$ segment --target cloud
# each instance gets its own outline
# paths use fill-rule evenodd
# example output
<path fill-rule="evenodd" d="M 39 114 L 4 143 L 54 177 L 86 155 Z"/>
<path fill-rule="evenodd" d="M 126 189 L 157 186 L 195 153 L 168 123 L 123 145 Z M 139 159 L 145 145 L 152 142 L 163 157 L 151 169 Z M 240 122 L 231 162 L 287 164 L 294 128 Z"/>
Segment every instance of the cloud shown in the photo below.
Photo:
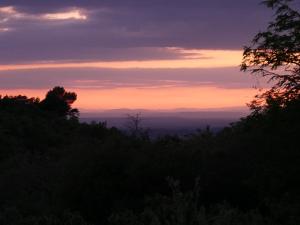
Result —
<path fill-rule="evenodd" d="M 149 60 L 143 60 L 139 59 L 128 61 L 106 61 L 76 62 L 53 61 L 40 63 L 42 62 L 30 64 L 8 65 L 0 65 L 0 71 L 11 70 L 37 69 L 44 68 L 44 69 L 51 68 L 100 68 L 123 69 L 141 68 L 145 69 L 170 68 L 176 69 L 183 68 L 214 68 L 227 67 L 238 66 L 242 55 L 242 51 L 216 50 L 201 50 L 195 49 L 189 50 L 178 48 L 166 48 L 165 50 L 173 53 L 178 57 L 173 59 Z"/>
<path fill-rule="evenodd" d="M 81 10 L 77 9 L 72 9 L 74 10 L 66 11 L 67 12 L 50 13 L 42 15 L 42 18 L 48 20 L 85 20 L 87 19 L 87 15 L 84 14 Z"/>
<path fill-rule="evenodd" d="M 189 0 L 185 1 L 179 0 L 155 0 L 151 1 L 125 0 L 112 0 L 108 1 L 84 0 L 69 1 L 47 0 L 40 1 L 30 0 L 25 1 L 11 0 L 2 0 L 0 4 L 2 11 L 0 18 L 1 33 L 0 38 L 0 64 L 9 63 L 28 62 L 42 60 L 77 60 L 90 61 L 102 59 L 111 60 L 134 59 L 132 52 L 138 49 L 144 49 L 143 56 L 153 60 L 152 53 L 158 57 L 155 51 L 150 50 L 149 54 L 145 53 L 145 49 L 173 47 L 188 49 L 240 49 L 251 40 L 257 31 L 265 26 L 270 17 L 270 12 L 259 4 L 260 0 L 246 0 L 242 1 L 230 0 L 213 0 L 209 1 Z"/>
<path fill-rule="evenodd" d="M 5 7 L 0 7 L 0 32 L 6 31 L 15 30 L 18 28 L 18 22 L 22 24 L 24 21 L 28 21 L 24 23 L 31 24 L 34 22 L 61 21 L 84 20 L 88 18 L 87 14 L 85 13 L 83 9 L 75 8 L 67 8 L 62 11 L 50 13 L 42 14 L 32 14 L 21 11 L 16 8 L 17 7 L 11 6 L 3 6 Z"/>
<path fill-rule="evenodd" d="M 87 51 L 82 51 L 72 56 L 67 53 L 58 51 L 50 46 L 45 46 L 41 49 L 31 48 L 29 43 L 28 47 L 24 46 L 22 49 L 16 48 L 8 54 L 7 53 L 6 58 L 0 61 L 0 65 L 3 64 L 10 64 L 13 59 L 14 64 L 30 64 L 45 62 L 55 62 L 59 63 L 68 62 L 88 62 L 97 60 L 100 61 L 130 61 L 137 60 L 141 61 L 146 60 L 163 60 L 180 59 L 184 57 L 189 58 L 187 57 L 197 56 L 191 52 L 185 52 L 177 50 L 179 48 L 147 47 L 121 48 L 104 48 L 98 49 L 96 46 L 94 49 Z M 30 51 L 31 56 L 27 56 L 26 61 L 23 56 L 24 51 Z M 65 45 L 69 45 L 66 41 Z M 3 46 L 4 48 L 8 48 L 7 46 Z M 97 52 L 101 50 L 101 54 Z M 70 49 L 72 47 L 70 44 Z"/>
<path fill-rule="evenodd" d="M 213 108 L 243 106 L 252 99 L 257 91 L 251 87 L 258 84 L 254 77 L 240 72 L 238 68 L 198 69 L 124 69 L 120 70 L 114 69 L 105 69 L 81 68 L 79 69 L 43 69 L 11 71 L 4 71 L 0 72 L 0 94 L 4 95 L 9 94 L 13 95 L 22 93 L 31 96 L 38 96 L 43 99 L 46 92 L 55 86 L 59 85 L 76 92 L 79 96 L 75 106 L 81 109 L 92 110 L 120 108 L 172 109 L 177 108 Z"/>
<path fill-rule="evenodd" d="M 87 19 L 87 15 L 83 12 L 84 10 L 74 7 L 65 9 L 62 11 L 55 12 L 42 14 L 32 14 L 20 11 L 16 8 L 13 6 L 3 6 L 5 7 L 0 7 L 1 18 L 1 22 L 4 23 L 10 21 L 8 20 L 17 19 L 22 19 L 43 20 L 85 20 Z"/>
<path fill-rule="evenodd" d="M 240 72 L 236 66 L 231 68 L 195 69 L 125 69 L 127 70 L 86 68 L 76 69 L 41 69 L 31 70 L 9 71 L 4 71 L 0 72 L 0 89 L 49 89 L 57 85 L 61 85 L 70 88 L 82 89 L 86 90 L 93 89 L 137 88 L 156 89 L 171 87 L 197 87 L 210 86 L 228 89 L 251 88 L 255 86 L 262 87 L 266 87 L 263 81 L 258 82 L 254 76 Z"/>
<path fill-rule="evenodd" d="M 17 17 L 21 14 L 17 12 L 13 6 L 7 6 L 3 7 L 0 7 L 0 13 L 6 15 L 15 16 Z"/>
<path fill-rule="evenodd" d="M 7 28 L 3 27 L 5 28 L 0 28 L 0 32 L 6 32 L 10 31 L 10 28 Z"/>
<path fill-rule="evenodd" d="M 272 14 L 260 4 L 261 0 L 212 0 L 208 1 L 192 0 L 153 0 L 149 1 L 135 0 L 76 0 L 72 1 L 52 0 L 0 0 L 0 86 L 1 94 L 10 93 L 39 93 L 45 94 L 53 86 L 62 85 L 79 93 L 79 107 L 93 108 L 106 107 L 144 107 L 148 108 L 163 107 L 167 108 L 182 107 L 213 107 L 242 105 L 249 100 L 256 91 L 250 88 L 259 85 L 264 87 L 264 83 L 259 84 L 254 77 L 241 73 L 238 68 L 242 55 L 241 50 L 243 45 L 247 45 L 257 31 L 264 29 Z"/>

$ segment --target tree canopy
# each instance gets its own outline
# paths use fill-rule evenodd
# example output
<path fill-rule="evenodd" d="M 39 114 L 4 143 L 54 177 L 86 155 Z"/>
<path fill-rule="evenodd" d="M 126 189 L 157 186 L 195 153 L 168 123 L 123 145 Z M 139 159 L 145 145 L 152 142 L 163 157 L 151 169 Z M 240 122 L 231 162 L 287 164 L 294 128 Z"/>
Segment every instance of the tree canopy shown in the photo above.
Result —
<path fill-rule="evenodd" d="M 63 88 L 54 88 L 48 92 L 46 98 L 51 107 L 46 109 L 38 99 L 21 96 L 0 96 L 0 224 L 10 225 L 41 224 L 53 225 L 72 224 L 85 225 L 89 224 L 120 225 L 160 225 L 164 224 L 175 225 L 181 224 L 189 225 L 213 224 L 280 225 L 300 224 L 300 184 L 299 180 L 300 168 L 299 134 L 300 120 L 300 101 L 289 101 L 285 107 L 279 107 L 249 116 L 217 133 L 213 133 L 207 129 L 185 137 L 167 136 L 154 139 L 143 138 L 139 115 L 132 116 L 134 126 L 128 126 L 135 132 L 127 133 L 115 128 L 107 128 L 104 123 L 82 123 L 67 116 L 69 108 L 55 108 L 55 101 L 66 103 L 69 98 Z M 70 103 L 75 99 L 73 94 Z"/>
<path fill-rule="evenodd" d="M 274 21 L 270 22 L 266 30 L 257 34 L 252 41 L 252 45 L 244 48 L 243 59 L 241 67 L 241 70 L 250 72 L 269 78 L 273 85 L 270 89 L 262 94 L 257 96 L 252 105 L 255 107 L 270 103 L 275 101 L 281 105 L 285 105 L 288 101 L 299 98 L 300 90 L 300 14 L 293 2 L 293 0 L 267 0 L 262 3 L 275 11 Z"/>
<path fill-rule="evenodd" d="M 77 97 L 76 93 L 72 92 L 66 92 L 64 88 L 62 87 L 56 86 L 58 87 L 55 87 L 47 93 L 45 98 L 41 103 L 42 108 L 49 111 L 57 113 L 60 116 L 68 116 L 74 118 L 72 117 L 77 117 L 79 113 L 77 109 L 72 109 L 71 105 L 76 101 Z"/>

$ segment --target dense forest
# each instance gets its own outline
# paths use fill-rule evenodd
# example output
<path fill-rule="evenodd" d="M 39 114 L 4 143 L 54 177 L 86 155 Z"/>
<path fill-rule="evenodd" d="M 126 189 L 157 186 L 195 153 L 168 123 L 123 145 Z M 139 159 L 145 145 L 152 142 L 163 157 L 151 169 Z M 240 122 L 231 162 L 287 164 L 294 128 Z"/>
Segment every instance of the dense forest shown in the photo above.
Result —
<path fill-rule="evenodd" d="M 80 124 L 65 96 L 75 96 L 67 92 L 62 88 L 57 87 L 50 91 L 43 101 L 22 96 L 10 97 L 5 96 L 0 99 L 0 172 L 0 220 L 1 224 L 136 224 L 298 224 L 300 220 L 300 184 L 299 180 L 300 168 L 299 134 L 300 122 L 300 99 L 293 100 L 284 107 L 274 104 L 258 113 L 254 113 L 217 134 L 204 130 L 184 139 L 173 136 L 150 140 L 145 133 L 127 135 L 114 128 L 106 128 L 104 123 Z"/>
<path fill-rule="evenodd" d="M 291 225 L 300 224 L 300 150 L 299 146 L 300 134 L 300 60 L 299 56 L 300 44 L 300 16 L 298 12 L 290 8 L 287 1 L 279 0 L 270 0 L 265 3 L 276 11 L 276 17 L 265 32 L 261 32 L 254 38 L 252 46 L 245 48 L 242 69 L 271 78 L 275 83 L 271 89 L 258 95 L 250 105 L 253 113 L 217 133 L 213 133 L 207 128 L 187 137 L 165 136 L 154 140 L 149 138 L 146 131 L 137 129 L 130 133 L 125 133 L 115 128 L 109 128 L 103 123 L 79 123 L 79 110 L 71 107 L 77 97 L 75 93 L 66 91 L 63 87 L 55 87 L 48 92 L 43 100 L 21 96 L 0 96 L 0 224 L 7 225 L 85 225 L 89 224 L 128 225 L 255 225 Z M 284 75 L 275 72 L 283 66 L 286 70 Z"/>

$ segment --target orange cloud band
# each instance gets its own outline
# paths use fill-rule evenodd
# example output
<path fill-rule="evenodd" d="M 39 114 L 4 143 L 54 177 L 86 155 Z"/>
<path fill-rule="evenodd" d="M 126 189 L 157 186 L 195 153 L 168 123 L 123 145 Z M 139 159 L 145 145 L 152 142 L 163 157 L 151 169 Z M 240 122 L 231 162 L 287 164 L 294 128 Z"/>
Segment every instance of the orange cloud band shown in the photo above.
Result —
<path fill-rule="evenodd" d="M 135 68 L 142 69 L 168 69 L 191 68 L 212 68 L 233 67 L 237 67 L 240 63 L 242 55 L 242 51 L 224 50 L 188 50 L 177 48 L 168 48 L 180 54 L 190 54 L 190 57 L 187 56 L 181 59 L 163 60 L 123 61 L 111 61 L 103 62 L 105 61 L 87 62 L 71 62 L 65 63 L 57 61 L 58 62 L 38 63 L 30 64 L 8 65 L 0 65 L 0 71 L 15 70 L 36 69 L 59 68 L 100 68 L 123 69 L 131 69 Z"/>

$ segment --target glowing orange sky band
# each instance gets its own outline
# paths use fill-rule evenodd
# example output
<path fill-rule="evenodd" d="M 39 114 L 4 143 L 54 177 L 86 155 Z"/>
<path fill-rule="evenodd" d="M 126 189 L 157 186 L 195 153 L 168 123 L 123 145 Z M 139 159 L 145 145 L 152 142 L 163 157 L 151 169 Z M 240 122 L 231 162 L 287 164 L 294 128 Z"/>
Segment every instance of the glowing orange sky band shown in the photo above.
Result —
<path fill-rule="evenodd" d="M 240 64 L 242 55 L 242 51 L 224 50 L 186 50 L 187 54 L 188 53 L 194 54 L 189 58 L 166 60 L 145 60 L 141 61 L 137 60 L 133 61 L 112 61 L 80 62 L 69 62 L 65 63 L 57 61 L 58 62 L 39 63 L 29 64 L 7 65 L 0 65 L 0 71 L 15 70 L 38 69 L 48 69 L 71 68 L 99 68 L 122 69 L 164 69 L 195 68 L 213 68 L 232 67 L 236 67 Z M 183 54 L 185 50 L 180 50 Z"/>
<path fill-rule="evenodd" d="M 187 108 L 196 108 L 201 109 L 210 108 L 235 107 L 246 106 L 246 103 L 251 101 L 257 92 L 257 90 L 251 88 L 237 89 L 226 89 L 215 87 L 198 86 L 200 87 L 183 87 L 161 88 L 148 89 L 146 88 L 125 88 L 103 89 L 79 89 L 73 88 L 69 90 L 76 91 L 78 98 L 74 105 L 74 107 L 87 110 L 109 109 L 120 108 L 130 108 L 134 109 L 138 108 L 151 109 L 164 109 Z M 43 99 L 48 89 L 19 89 L 15 90 L 0 90 L 1 95 L 11 95 L 24 94 L 30 97 L 39 97 Z"/>

